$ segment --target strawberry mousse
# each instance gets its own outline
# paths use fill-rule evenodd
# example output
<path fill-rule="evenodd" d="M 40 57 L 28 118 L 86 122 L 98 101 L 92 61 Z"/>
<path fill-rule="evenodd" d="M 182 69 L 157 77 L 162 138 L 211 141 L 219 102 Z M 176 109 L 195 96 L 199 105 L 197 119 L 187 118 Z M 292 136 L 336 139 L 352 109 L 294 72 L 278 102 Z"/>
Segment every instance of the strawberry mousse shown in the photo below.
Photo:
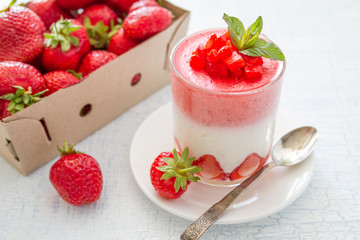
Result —
<path fill-rule="evenodd" d="M 281 81 L 285 68 L 285 62 L 259 56 L 255 57 L 247 55 L 238 50 L 231 41 L 228 29 L 223 28 L 202 31 L 189 36 L 180 42 L 174 49 L 171 56 L 171 81 L 173 100 L 174 126 L 174 136 L 179 151 L 189 146 L 190 154 L 197 160 L 193 163 L 204 169 L 198 174 L 203 182 L 215 185 L 235 185 L 241 182 L 266 163 L 272 144 L 274 126 L 281 87 Z M 264 36 L 260 34 L 259 41 L 267 43 L 272 43 Z"/>

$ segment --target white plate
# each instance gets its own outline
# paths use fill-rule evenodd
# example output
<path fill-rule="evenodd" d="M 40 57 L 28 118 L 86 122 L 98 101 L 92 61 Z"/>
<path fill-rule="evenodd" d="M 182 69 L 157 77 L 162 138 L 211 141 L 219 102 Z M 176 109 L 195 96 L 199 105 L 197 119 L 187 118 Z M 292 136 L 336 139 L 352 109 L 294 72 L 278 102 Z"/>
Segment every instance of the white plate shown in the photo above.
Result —
<path fill-rule="evenodd" d="M 154 189 L 150 180 L 150 168 L 153 161 L 161 152 L 168 151 L 172 151 L 175 145 L 173 139 L 173 117 L 171 104 L 169 103 L 157 110 L 148 117 L 137 130 L 132 142 L 130 154 L 130 161 L 132 172 L 140 188 L 148 198 L 160 207 L 169 212 L 178 216 L 192 221 L 196 219 L 211 206 L 218 201 L 230 191 L 233 187 L 219 187 L 211 186 L 200 183 L 192 183 L 184 194 L 179 199 L 173 200 L 169 200 L 161 197 Z M 216 223 L 219 224 L 233 224 L 247 222 L 257 220 L 273 214 L 283 209 L 295 201 L 304 191 L 308 185 L 311 179 L 314 167 L 314 156 L 310 156 L 307 160 L 300 164 L 290 167 L 277 167 L 269 171 L 250 188 L 237 198 Z M 294 128 L 298 127 L 293 119 L 279 111 L 275 132 L 275 140 L 288 131 Z"/>

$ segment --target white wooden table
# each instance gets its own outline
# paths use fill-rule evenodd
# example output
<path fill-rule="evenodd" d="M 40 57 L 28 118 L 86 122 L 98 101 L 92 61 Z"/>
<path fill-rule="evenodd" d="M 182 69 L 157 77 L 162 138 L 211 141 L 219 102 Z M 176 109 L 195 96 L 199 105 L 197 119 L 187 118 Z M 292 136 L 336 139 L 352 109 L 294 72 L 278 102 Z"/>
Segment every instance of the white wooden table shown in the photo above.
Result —
<path fill-rule="evenodd" d="M 316 159 L 314 175 L 308 188 L 299 199 L 282 211 L 258 221 L 232 225 L 214 225 L 204 234 L 204 239 L 360 239 L 360 63 L 359 59 L 360 53 L 360 2 L 355 0 L 301 0 L 290 1 L 282 0 L 222 0 L 172 0 L 172 2 L 192 12 L 189 33 L 205 28 L 226 26 L 222 19 L 223 13 L 239 17 L 247 25 L 253 22 L 259 14 L 264 18 L 264 32 L 283 49 L 287 60 L 287 72 L 283 87 L 280 108 L 289 113 L 301 122 L 315 126 L 319 129 L 320 139 L 315 152 Z M 77 148 L 91 155 L 101 163 L 104 179 L 104 189 L 100 200 L 95 204 L 79 208 L 71 206 L 60 199 L 48 180 L 49 170 L 55 159 L 27 177 L 22 176 L 5 161 L 0 158 L 0 239 L 177 239 L 190 222 L 167 212 L 150 201 L 136 184 L 131 172 L 129 162 L 129 152 L 132 139 L 138 127 L 149 114 L 171 100 L 170 87 L 167 86 L 159 91 L 76 145 Z"/>

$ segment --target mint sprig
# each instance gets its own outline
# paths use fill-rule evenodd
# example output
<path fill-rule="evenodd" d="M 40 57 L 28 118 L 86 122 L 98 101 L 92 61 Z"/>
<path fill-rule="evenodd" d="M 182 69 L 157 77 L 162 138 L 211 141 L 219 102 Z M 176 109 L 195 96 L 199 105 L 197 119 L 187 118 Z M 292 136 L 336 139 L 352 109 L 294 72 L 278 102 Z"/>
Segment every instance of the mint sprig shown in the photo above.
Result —
<path fill-rule="evenodd" d="M 260 15 L 253 24 L 245 31 L 245 28 L 243 24 L 238 18 L 230 16 L 224 13 L 223 18 L 227 22 L 231 41 L 232 41 L 233 45 L 237 48 L 240 53 L 250 56 L 258 57 L 261 56 L 275 60 L 285 61 L 284 56 L 280 49 L 275 45 L 271 43 L 259 38 L 261 32 L 263 27 L 263 21 Z"/>

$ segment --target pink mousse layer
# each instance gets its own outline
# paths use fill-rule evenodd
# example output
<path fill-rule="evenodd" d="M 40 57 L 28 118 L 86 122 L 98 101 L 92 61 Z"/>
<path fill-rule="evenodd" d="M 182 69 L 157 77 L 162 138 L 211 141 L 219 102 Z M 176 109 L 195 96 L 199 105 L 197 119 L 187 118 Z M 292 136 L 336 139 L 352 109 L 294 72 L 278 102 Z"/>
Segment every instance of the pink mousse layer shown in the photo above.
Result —
<path fill-rule="evenodd" d="M 175 69 L 178 73 L 172 72 L 172 85 L 174 102 L 181 111 L 195 121 L 205 125 L 225 127 L 236 126 L 253 123 L 274 112 L 278 99 L 280 88 L 280 83 L 272 83 L 272 80 L 278 71 L 279 65 L 279 61 L 263 58 L 263 74 L 261 79 L 253 81 L 242 79 L 237 80 L 229 78 L 212 78 L 204 71 L 200 71 L 192 69 L 189 63 L 189 59 L 198 46 L 204 46 L 211 34 L 215 33 L 220 36 L 226 29 L 217 29 L 190 36 L 177 47 L 173 57 L 173 61 Z"/>

